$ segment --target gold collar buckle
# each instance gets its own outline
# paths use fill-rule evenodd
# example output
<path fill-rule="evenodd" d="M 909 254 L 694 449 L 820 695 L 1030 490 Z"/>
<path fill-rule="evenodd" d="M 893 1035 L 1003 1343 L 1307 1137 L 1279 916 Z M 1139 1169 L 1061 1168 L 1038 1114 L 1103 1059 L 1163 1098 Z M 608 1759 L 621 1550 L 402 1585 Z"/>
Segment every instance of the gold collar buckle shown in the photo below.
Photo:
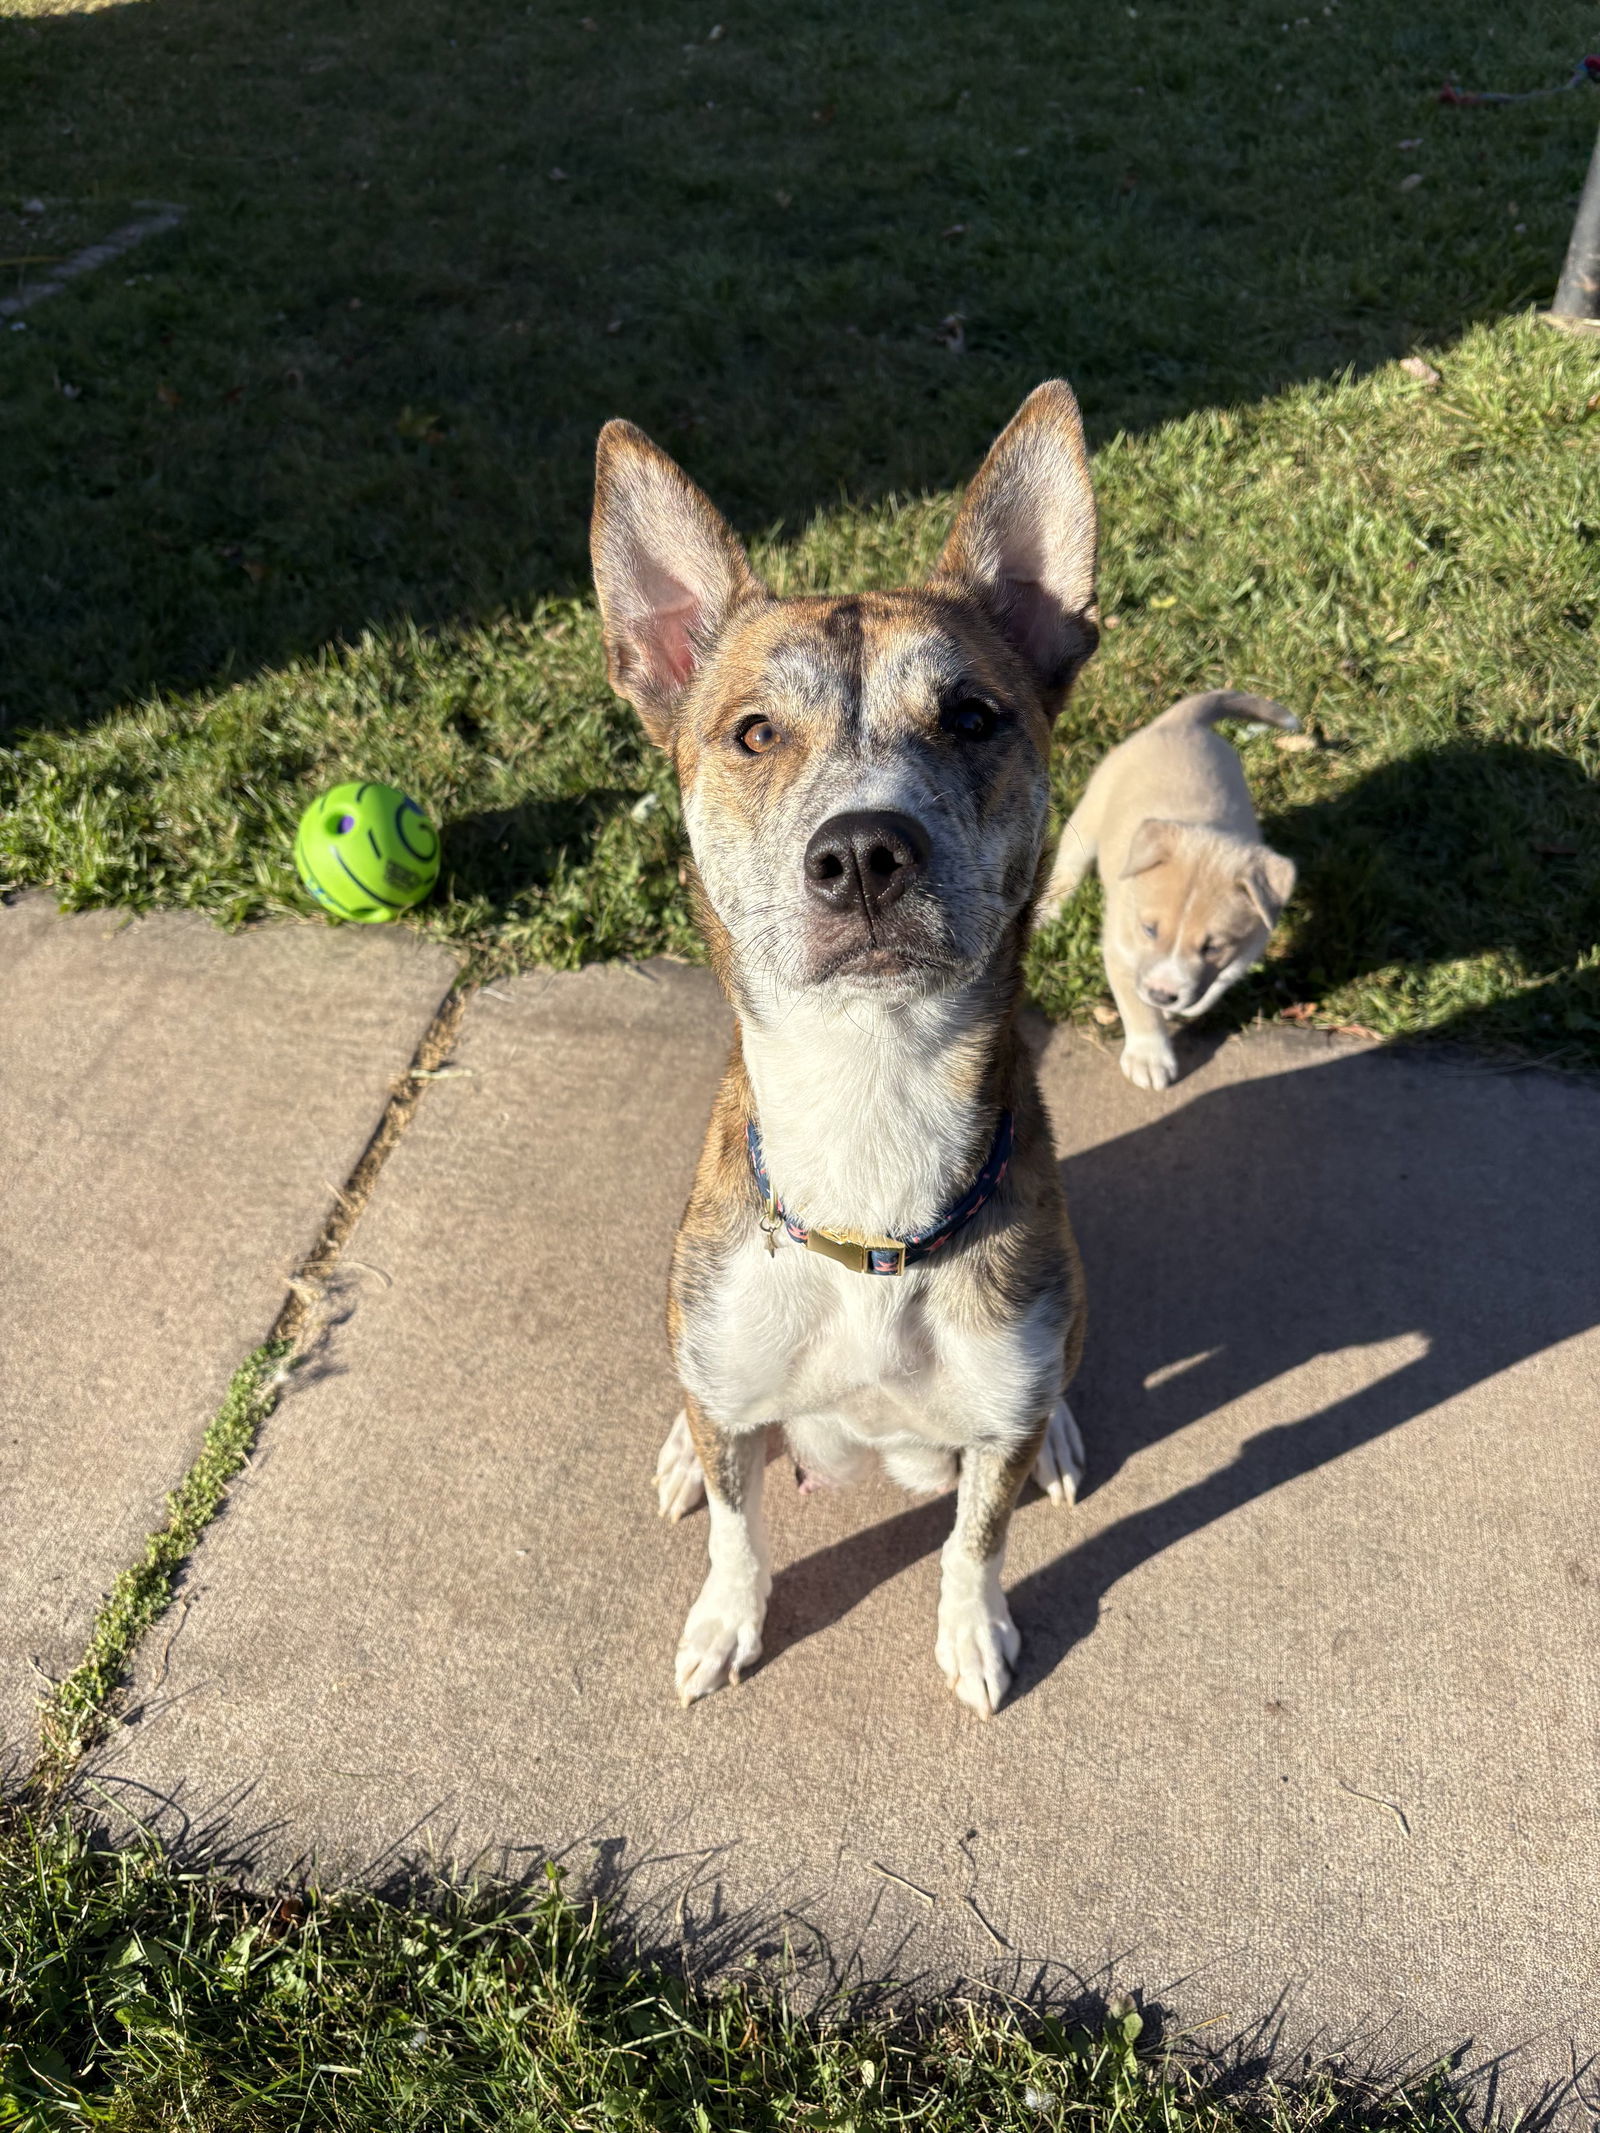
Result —
<path fill-rule="evenodd" d="M 805 1238 L 806 1248 L 830 1259 L 857 1273 L 878 1273 L 888 1276 L 903 1275 L 906 1263 L 906 1245 L 897 1239 L 862 1239 L 839 1236 L 822 1229 L 810 1229 Z M 891 1255 L 892 1265 L 875 1267 L 871 1265 L 869 1254 Z"/>

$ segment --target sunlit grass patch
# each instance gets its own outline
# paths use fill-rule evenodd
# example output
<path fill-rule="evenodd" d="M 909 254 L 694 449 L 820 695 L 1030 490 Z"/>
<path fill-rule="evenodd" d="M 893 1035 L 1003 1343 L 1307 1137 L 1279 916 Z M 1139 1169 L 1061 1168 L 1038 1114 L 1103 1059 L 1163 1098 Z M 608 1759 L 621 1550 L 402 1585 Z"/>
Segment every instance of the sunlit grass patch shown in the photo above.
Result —
<path fill-rule="evenodd" d="M 1063 812 L 1106 746 L 1189 689 L 1230 683 L 1282 698 L 1301 715 L 1318 746 L 1286 751 L 1272 735 L 1237 736 L 1270 834 L 1300 863 L 1303 881 L 1266 971 L 1232 1002 L 1235 1015 L 1288 1008 L 1391 1036 L 1443 1031 L 1574 1060 L 1600 1061 L 1600 796 L 1600 677 L 1594 653 L 1600 558 L 1600 354 L 1523 320 L 1476 332 L 1435 356 L 1443 383 L 1424 387 L 1396 367 L 1111 439 L 1095 458 L 1104 534 L 1102 647 L 1063 717 L 1056 764 Z M 316 790 L 351 774 L 386 779 L 411 792 L 445 828 L 445 876 L 418 926 L 474 948 L 486 969 L 655 952 L 697 955 L 682 879 L 686 851 L 669 769 L 606 686 L 592 605 L 554 598 L 485 621 L 434 630 L 391 626 L 223 690 L 149 699 L 81 731 L 37 734 L 1 756 L 0 875 L 54 885 L 68 905 L 170 903 L 204 908 L 231 922 L 302 909 L 289 861 L 295 818 Z M 780 590 L 894 584 L 927 571 L 953 506 L 938 496 L 822 511 L 794 540 L 757 543 L 757 559 Z M 1029 976 L 1045 1008 L 1064 1014 L 1103 999 L 1090 890 L 1034 947 Z"/>
<path fill-rule="evenodd" d="M 1388 2087 L 1323 2068 L 1291 2087 L 1218 2079 L 1121 1998 L 1056 2017 L 982 1993 L 925 2006 L 914 2016 L 850 2011 L 847 2003 L 812 2021 L 789 2011 L 779 1978 L 696 1989 L 681 1976 L 628 1959 L 594 1906 L 569 1896 L 556 1873 L 525 1887 L 419 1884 L 398 1901 L 314 1887 L 248 1897 L 205 1868 L 177 1864 L 138 1835 L 120 1851 L 100 1849 L 80 1822 L 10 1813 L 0 1825 L 0 2124 L 31 2128 L 109 2127 L 119 2133 L 279 2133 L 284 2126 L 370 2133 L 868 2133 L 925 2125 L 957 2133 L 1032 2133 L 1067 2125 L 1119 2133 L 1455 2133 L 1484 2119 L 1436 2077 Z"/>

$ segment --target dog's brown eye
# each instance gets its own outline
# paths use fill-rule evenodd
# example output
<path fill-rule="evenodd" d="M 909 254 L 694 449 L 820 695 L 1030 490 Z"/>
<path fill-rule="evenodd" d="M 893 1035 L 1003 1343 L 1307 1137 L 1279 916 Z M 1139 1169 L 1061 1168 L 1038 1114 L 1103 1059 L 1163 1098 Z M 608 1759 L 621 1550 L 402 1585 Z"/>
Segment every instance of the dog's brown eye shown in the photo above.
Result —
<path fill-rule="evenodd" d="M 976 697 L 959 700 L 947 713 L 943 721 L 945 728 L 959 740 L 976 741 L 987 738 L 993 731 L 997 722 L 997 715 L 991 706 Z"/>
<path fill-rule="evenodd" d="M 1157 938 L 1158 928 L 1157 922 L 1151 921 L 1142 922 L 1142 929 L 1146 936 L 1152 939 Z"/>
<path fill-rule="evenodd" d="M 737 737 L 740 745 L 747 751 L 754 754 L 766 752 L 777 744 L 780 737 L 777 729 L 767 718 L 755 718 L 739 729 Z"/>

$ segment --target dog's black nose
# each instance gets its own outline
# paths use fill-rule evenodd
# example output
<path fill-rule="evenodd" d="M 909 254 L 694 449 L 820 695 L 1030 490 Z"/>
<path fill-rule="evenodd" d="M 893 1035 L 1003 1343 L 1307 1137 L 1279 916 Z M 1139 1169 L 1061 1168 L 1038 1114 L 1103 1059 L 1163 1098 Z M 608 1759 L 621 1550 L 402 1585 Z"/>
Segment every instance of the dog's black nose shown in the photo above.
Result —
<path fill-rule="evenodd" d="M 1178 997 L 1177 993 L 1169 989 L 1146 985 L 1144 989 L 1146 997 L 1151 1004 L 1164 1008 L 1173 1005 Z"/>
<path fill-rule="evenodd" d="M 831 817 L 813 835 L 805 851 L 804 872 L 808 893 L 829 909 L 842 913 L 857 907 L 870 919 L 891 905 L 926 871 L 930 844 L 922 826 L 903 814 L 886 811 L 851 811 Z"/>

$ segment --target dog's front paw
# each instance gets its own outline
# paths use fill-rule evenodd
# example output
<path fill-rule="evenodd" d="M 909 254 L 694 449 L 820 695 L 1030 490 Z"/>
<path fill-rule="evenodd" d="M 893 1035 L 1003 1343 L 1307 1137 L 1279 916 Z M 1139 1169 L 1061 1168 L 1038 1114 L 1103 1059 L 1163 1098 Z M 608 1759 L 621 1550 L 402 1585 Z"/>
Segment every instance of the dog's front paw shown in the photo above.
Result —
<path fill-rule="evenodd" d="M 721 1577 L 713 1570 L 688 1617 L 677 1649 L 675 1673 L 679 1701 L 686 1707 L 727 1684 L 737 1685 L 760 1656 L 765 1603 L 763 1594 L 742 1581 Z"/>
<path fill-rule="evenodd" d="M 676 1523 L 694 1510 L 706 1499 L 704 1474 L 690 1432 L 685 1411 L 679 1411 L 658 1456 L 655 1478 L 660 1516 Z"/>
<path fill-rule="evenodd" d="M 941 1591 L 935 1658 L 957 1698 L 984 1720 L 997 1712 L 1010 1687 L 1013 1667 L 1021 1649 L 1021 1637 L 1012 1620 L 997 1574 L 986 1566 L 962 1565 L 958 1572 L 946 1567 Z"/>
<path fill-rule="evenodd" d="M 1137 1086 L 1153 1090 L 1166 1089 L 1177 1077 L 1177 1060 L 1172 1046 L 1166 1038 L 1160 1035 L 1129 1039 L 1121 1055 L 1121 1068 L 1126 1077 Z"/>
<path fill-rule="evenodd" d="M 1054 1503 L 1066 1507 L 1075 1503 L 1085 1469 L 1085 1455 L 1081 1435 L 1064 1396 L 1056 1401 L 1048 1420 L 1044 1437 L 1032 1471 L 1035 1482 Z"/>

